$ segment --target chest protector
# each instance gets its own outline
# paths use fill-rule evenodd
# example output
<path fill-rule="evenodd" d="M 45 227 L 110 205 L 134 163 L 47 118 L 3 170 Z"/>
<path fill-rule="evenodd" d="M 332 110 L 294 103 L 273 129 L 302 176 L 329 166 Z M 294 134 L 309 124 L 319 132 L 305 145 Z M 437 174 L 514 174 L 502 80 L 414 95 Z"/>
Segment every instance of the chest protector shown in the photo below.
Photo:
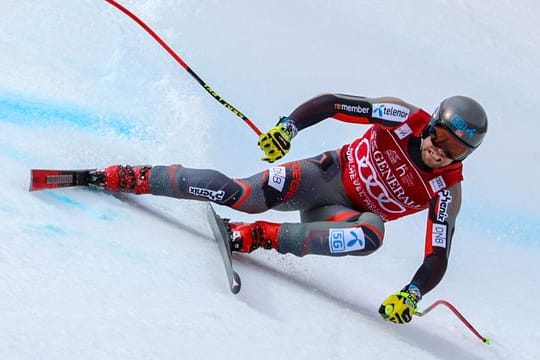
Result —
<path fill-rule="evenodd" d="M 429 121 L 430 115 L 424 111 L 420 110 L 410 116 L 408 120 L 393 128 L 385 127 L 375 124 L 362 137 L 343 147 L 341 151 L 342 177 L 346 194 L 358 211 L 369 211 L 378 215 L 385 221 L 393 220 L 422 210 L 428 207 L 429 200 L 436 196 L 438 192 L 462 181 L 462 166 L 460 162 L 427 172 L 422 170 L 414 164 L 407 152 L 408 143 L 412 137 L 419 137 Z"/>

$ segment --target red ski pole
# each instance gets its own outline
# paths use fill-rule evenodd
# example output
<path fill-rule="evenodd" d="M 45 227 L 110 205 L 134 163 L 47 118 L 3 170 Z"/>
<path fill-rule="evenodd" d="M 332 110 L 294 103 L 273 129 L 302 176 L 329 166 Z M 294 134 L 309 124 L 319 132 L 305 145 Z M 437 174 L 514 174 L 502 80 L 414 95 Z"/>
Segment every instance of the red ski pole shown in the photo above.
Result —
<path fill-rule="evenodd" d="M 444 300 L 437 300 L 432 304 L 427 307 L 424 311 L 420 312 L 416 312 L 415 315 L 421 317 L 427 314 L 436 307 L 440 305 L 444 305 L 457 316 L 468 329 L 485 344 L 490 344 L 491 340 L 481 335 L 470 323 L 452 304 Z"/>
<path fill-rule="evenodd" d="M 191 69 L 182 59 L 166 42 L 162 40 L 160 36 L 138 17 L 124 6 L 114 0 L 104 0 L 115 7 L 136 22 L 140 26 L 162 46 L 174 59 L 179 64 L 208 92 L 211 96 L 241 119 L 258 135 L 261 135 L 261 132 L 255 124 L 251 120 L 232 105 L 226 101 Z"/>

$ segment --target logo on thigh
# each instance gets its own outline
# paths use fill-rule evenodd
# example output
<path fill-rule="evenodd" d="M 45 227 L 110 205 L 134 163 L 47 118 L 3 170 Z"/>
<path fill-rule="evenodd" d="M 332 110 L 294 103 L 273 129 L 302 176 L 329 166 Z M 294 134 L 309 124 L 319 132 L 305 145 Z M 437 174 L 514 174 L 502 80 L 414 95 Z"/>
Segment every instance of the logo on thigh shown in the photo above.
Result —
<path fill-rule="evenodd" d="M 362 228 L 349 228 L 347 229 L 329 229 L 329 247 L 331 253 L 343 253 L 357 251 L 365 249 L 365 237 Z"/>
<path fill-rule="evenodd" d="M 286 178 L 286 170 L 284 166 L 278 166 L 280 167 L 275 167 L 268 169 L 268 185 L 273 188 L 279 191 L 280 192 L 282 192 L 285 184 Z"/>

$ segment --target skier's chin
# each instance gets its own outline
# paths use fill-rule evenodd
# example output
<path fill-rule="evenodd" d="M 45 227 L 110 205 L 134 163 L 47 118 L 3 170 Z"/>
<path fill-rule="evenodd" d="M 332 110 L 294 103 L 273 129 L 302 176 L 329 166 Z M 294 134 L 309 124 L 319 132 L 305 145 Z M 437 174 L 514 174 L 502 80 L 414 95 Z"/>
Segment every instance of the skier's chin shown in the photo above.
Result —
<path fill-rule="evenodd" d="M 452 160 L 448 161 L 448 159 L 442 157 L 434 150 L 430 148 L 424 148 L 422 152 L 422 160 L 426 166 L 427 166 L 434 169 L 442 167 L 448 165 L 451 161 Z"/>

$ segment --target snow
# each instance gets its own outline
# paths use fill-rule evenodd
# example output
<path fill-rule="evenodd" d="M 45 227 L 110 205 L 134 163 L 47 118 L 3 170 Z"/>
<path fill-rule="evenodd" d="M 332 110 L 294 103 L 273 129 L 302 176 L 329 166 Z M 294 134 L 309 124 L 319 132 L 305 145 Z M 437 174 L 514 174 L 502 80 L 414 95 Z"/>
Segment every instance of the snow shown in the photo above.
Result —
<path fill-rule="evenodd" d="M 0 178 L 0 359 L 374 359 L 538 359 L 540 335 L 535 302 L 540 296 L 537 280 L 540 268 L 540 192 L 537 187 L 539 152 L 537 146 L 540 67 L 538 20 L 540 5 L 534 1 L 387 1 L 383 2 L 302 0 L 269 2 L 164 0 L 125 1 L 125 5 L 149 23 L 211 87 L 265 130 L 307 98 L 327 91 L 372 96 L 395 95 L 431 111 L 443 97 L 461 93 L 479 99 L 490 115 L 490 131 L 484 145 L 465 164 L 464 199 L 452 248 L 451 261 L 443 282 L 419 303 L 422 309 L 441 297 L 453 303 L 492 344 L 483 346 L 447 309 L 439 308 L 403 327 L 382 321 L 377 312 L 380 301 L 409 281 L 422 260 L 425 213 L 388 223 L 384 247 L 371 256 L 338 258 L 283 256 L 269 250 L 233 258 L 244 285 L 237 297 L 228 291 L 219 253 L 204 219 L 204 207 L 200 203 L 148 196 L 119 198 L 85 188 L 28 193 L 29 168 L 93 168 L 115 163 L 181 164 L 191 167 L 211 167 L 241 178 L 264 169 L 253 131 L 213 99 L 138 26 L 106 2 L 45 0 L 40 2 L 2 1 L 0 6 L 0 157 L 4 172 Z M 329 120 L 297 136 L 288 159 L 310 156 L 340 146 L 362 133 L 366 128 Z M 219 207 L 218 212 L 239 221 L 262 218 L 278 221 L 297 221 L 297 214 L 269 212 L 255 217 Z"/>

